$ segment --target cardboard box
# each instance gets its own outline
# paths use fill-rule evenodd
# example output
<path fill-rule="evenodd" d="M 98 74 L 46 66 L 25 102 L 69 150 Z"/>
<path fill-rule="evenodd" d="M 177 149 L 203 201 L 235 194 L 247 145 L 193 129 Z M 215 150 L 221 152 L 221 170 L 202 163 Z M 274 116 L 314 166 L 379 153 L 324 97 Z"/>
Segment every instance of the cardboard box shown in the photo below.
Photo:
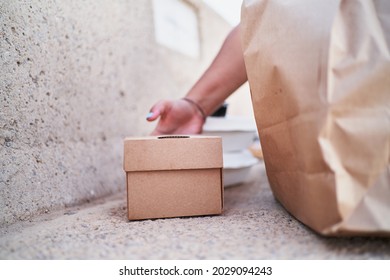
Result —
<path fill-rule="evenodd" d="M 168 136 L 133 138 L 126 138 L 124 142 L 124 168 L 127 178 L 127 188 L 128 216 L 129 220 L 138 220 L 142 219 L 176 217 L 210 215 L 221 214 L 223 207 L 223 186 L 222 169 L 223 165 L 222 150 L 222 141 L 220 137 L 198 136 L 172 136 Z"/>

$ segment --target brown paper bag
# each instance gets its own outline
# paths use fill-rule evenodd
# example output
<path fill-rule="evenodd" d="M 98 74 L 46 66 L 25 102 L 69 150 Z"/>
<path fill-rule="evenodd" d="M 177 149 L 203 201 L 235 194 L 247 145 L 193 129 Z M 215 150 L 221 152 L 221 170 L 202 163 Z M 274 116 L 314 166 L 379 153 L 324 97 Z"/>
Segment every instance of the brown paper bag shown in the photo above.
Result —
<path fill-rule="evenodd" d="M 243 48 L 254 109 L 268 176 L 274 195 L 292 215 L 319 233 L 326 235 L 355 235 L 359 234 L 380 235 L 390 235 L 390 19 L 390 1 L 348 0 L 343 1 L 329 0 L 318 1 L 306 0 L 248 0 L 243 2 L 241 27 Z"/>

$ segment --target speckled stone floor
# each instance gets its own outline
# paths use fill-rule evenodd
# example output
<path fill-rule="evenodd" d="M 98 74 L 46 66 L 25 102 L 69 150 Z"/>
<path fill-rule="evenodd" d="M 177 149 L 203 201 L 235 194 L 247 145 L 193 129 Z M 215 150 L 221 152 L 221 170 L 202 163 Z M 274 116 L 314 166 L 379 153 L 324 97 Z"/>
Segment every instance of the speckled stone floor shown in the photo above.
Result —
<path fill-rule="evenodd" d="M 39 216 L 31 220 L 14 224 L 0 229 L 0 259 L 7 259 L 385 259 L 390 260 L 390 239 L 361 237 L 351 238 L 327 238 L 319 236 L 290 216 L 273 197 L 268 185 L 263 163 L 253 168 L 250 182 L 225 189 L 225 210 L 222 216 L 165 219 L 128 222 L 126 216 L 126 201 L 125 192 L 80 206 Z"/>

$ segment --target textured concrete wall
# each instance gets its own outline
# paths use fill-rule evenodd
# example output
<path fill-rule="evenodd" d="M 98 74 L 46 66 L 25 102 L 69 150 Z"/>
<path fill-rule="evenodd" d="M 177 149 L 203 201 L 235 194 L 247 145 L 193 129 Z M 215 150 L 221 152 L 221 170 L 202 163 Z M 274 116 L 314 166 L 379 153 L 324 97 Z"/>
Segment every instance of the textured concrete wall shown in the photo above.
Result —
<path fill-rule="evenodd" d="M 230 27 L 199 1 L 191 1 L 199 16 L 201 40 L 201 55 L 197 60 L 157 45 L 154 40 L 152 1 L 104 0 L 69 1 L 51 0 L 1 0 L 0 7 L 0 224 L 29 219 L 33 215 L 80 203 L 104 196 L 125 188 L 124 174 L 122 170 L 122 139 L 126 136 L 148 134 L 153 127 L 144 120 L 149 107 L 160 98 L 175 98 L 183 95 L 206 67 L 214 56 Z"/>

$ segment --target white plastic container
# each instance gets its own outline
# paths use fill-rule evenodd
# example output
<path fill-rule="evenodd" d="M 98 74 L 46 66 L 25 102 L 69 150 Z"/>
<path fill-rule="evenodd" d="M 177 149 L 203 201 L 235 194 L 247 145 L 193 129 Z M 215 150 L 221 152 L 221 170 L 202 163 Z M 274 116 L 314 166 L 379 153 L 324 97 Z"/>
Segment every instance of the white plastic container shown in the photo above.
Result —
<path fill-rule="evenodd" d="M 203 134 L 213 136 L 221 136 L 223 141 L 223 149 L 224 153 L 231 152 L 241 151 L 248 148 L 252 144 L 254 140 L 257 136 L 257 130 L 255 122 L 253 118 L 244 117 L 236 116 L 227 116 L 225 117 L 208 117 L 205 124 L 203 128 Z"/>
<path fill-rule="evenodd" d="M 208 117 L 203 128 L 203 134 L 211 136 L 222 136 L 223 156 L 224 165 L 223 169 L 224 177 L 224 186 L 226 187 L 236 185 L 245 182 L 249 177 L 250 171 L 252 166 L 258 163 L 258 159 L 252 155 L 252 154 L 248 149 L 254 142 L 257 137 L 257 130 L 255 122 L 253 118 L 234 116 L 228 116 L 224 117 Z"/>
<path fill-rule="evenodd" d="M 258 159 L 253 156 L 248 150 L 238 151 L 240 152 L 223 153 L 223 162 L 224 186 L 226 187 L 236 185 L 244 182 L 248 179 L 250 171 L 252 166 L 258 163 Z"/>

